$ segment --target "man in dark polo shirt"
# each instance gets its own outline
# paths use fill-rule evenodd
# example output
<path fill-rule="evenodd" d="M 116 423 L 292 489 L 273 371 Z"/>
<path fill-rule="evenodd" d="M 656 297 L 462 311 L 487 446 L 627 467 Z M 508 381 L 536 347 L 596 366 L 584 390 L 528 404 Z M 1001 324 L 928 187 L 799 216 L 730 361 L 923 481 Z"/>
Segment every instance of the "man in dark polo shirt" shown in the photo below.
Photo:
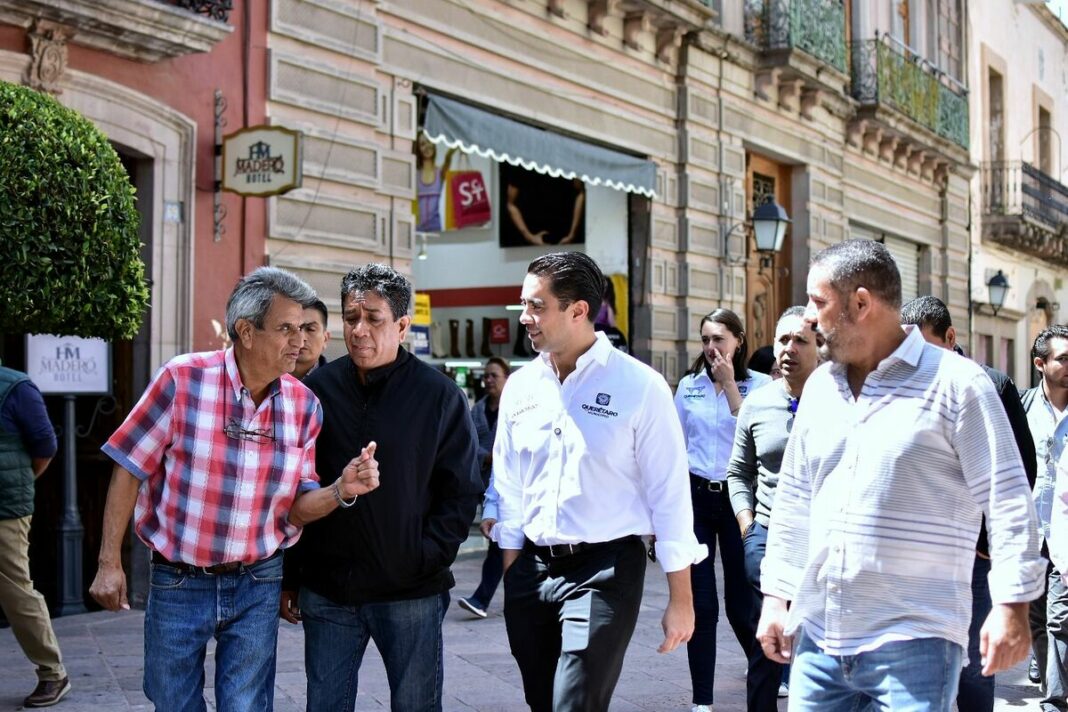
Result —
<path fill-rule="evenodd" d="M 324 424 L 317 446 L 317 469 L 326 485 L 337 464 L 374 440 L 382 474 L 380 488 L 306 528 L 299 545 L 287 553 L 281 615 L 288 620 L 304 619 L 308 708 L 312 710 L 353 710 L 359 669 L 368 641 L 373 639 L 382 656 L 390 684 L 393 710 L 441 710 L 443 660 L 441 626 L 454 580 L 449 568 L 469 531 L 483 488 L 477 454 L 477 441 L 465 394 L 444 374 L 409 354 L 401 345 L 410 323 L 411 285 L 405 277 L 385 265 L 371 264 L 354 269 L 342 281 L 344 337 L 349 356 L 316 369 L 305 382 L 323 404 Z"/>

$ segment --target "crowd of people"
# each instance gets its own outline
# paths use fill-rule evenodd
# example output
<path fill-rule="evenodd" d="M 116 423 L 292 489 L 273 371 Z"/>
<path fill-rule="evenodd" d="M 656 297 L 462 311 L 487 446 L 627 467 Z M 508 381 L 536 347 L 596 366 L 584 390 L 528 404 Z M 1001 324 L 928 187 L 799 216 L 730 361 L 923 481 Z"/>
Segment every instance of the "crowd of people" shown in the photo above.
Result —
<path fill-rule="evenodd" d="M 515 371 L 500 357 L 484 365 L 485 396 L 472 407 L 453 381 L 403 348 L 410 323 L 411 283 L 393 268 L 373 263 L 355 268 L 341 280 L 344 357 L 326 362 L 328 310 L 308 284 L 282 269 L 260 267 L 237 283 L 225 310 L 230 349 L 179 356 L 164 366 L 102 451 L 115 462 L 92 596 L 107 609 L 129 608 L 120 552 L 129 520 L 152 552 L 151 583 L 145 614 L 144 690 L 159 710 L 204 710 L 204 663 L 209 641 L 215 639 L 215 698 L 220 710 L 271 710 L 279 618 L 304 626 L 308 710 L 354 710 L 362 658 L 370 640 L 381 652 L 396 712 L 442 710 L 443 620 L 455 581 L 449 569 L 482 504 L 480 533 L 489 540 L 479 587 L 456 604 L 483 619 L 502 578 L 507 636 L 532 711 L 607 711 L 637 621 L 648 561 L 658 562 L 669 582 L 660 653 L 686 645 L 695 712 L 713 710 L 720 587 L 731 629 L 747 662 L 747 710 L 772 712 L 785 695 L 791 711 L 888 710 L 992 711 L 995 675 L 1033 654 L 1033 679 L 1042 686 L 1042 710 L 1068 710 L 1068 476 L 1057 477 L 1068 427 L 1068 326 L 1041 332 L 1031 352 L 1041 383 L 1021 393 L 1008 376 L 963 357 L 947 306 L 929 295 L 902 305 L 900 274 L 881 243 L 849 239 L 814 255 L 807 278 L 808 303 L 782 312 L 762 374 L 739 315 L 719 308 L 696 324 L 703 348 L 673 394 L 663 376 L 618 348 L 594 326 L 607 288 L 598 264 L 580 252 L 547 253 L 529 264 L 519 297 L 534 360 Z M 53 705 L 72 689 L 24 560 L 29 514 L 5 498 L 0 510 L 4 610 L 41 680 L 25 706 Z M 0 488 L 30 488 L 56 448 L 40 423 L 40 394 L 19 373 L 0 368 Z"/>

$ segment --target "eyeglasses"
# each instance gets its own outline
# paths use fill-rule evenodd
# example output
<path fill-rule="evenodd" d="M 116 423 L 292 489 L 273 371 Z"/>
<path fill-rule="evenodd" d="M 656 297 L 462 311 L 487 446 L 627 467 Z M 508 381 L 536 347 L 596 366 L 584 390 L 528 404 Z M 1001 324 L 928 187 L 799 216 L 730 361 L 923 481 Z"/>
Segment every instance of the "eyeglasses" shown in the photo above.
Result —
<path fill-rule="evenodd" d="M 274 427 L 273 416 L 272 419 L 272 430 L 266 428 L 258 429 L 246 429 L 237 419 L 230 417 L 223 429 L 223 433 L 229 438 L 236 440 L 244 440 L 259 443 L 275 442 L 277 436 L 272 432 Z"/>

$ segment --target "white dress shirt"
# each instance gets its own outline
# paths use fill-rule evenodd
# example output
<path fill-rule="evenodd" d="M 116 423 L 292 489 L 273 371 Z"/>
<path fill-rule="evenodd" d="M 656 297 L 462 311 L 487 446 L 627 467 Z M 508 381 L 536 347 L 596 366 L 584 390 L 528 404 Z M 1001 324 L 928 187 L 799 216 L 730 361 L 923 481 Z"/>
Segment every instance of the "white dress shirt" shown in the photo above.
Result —
<path fill-rule="evenodd" d="M 594 345 L 577 360 L 576 369 L 561 384 L 546 353 L 514 373 L 507 381 L 500 402 L 498 428 L 494 449 L 494 485 L 498 495 L 498 521 L 492 534 L 503 549 L 521 549 L 526 538 L 538 545 L 605 542 L 629 535 L 656 534 L 656 554 L 665 572 L 680 570 L 707 557 L 707 548 L 695 539 L 683 436 L 666 382 L 655 370 L 614 348 L 603 333 L 598 333 Z"/>
<path fill-rule="evenodd" d="M 992 570 L 988 578 L 993 603 L 1027 602 L 1041 596 L 1045 572 L 1033 503 L 1012 431 L 991 381 L 978 365 L 949 351 L 925 343 L 918 329 L 908 326 L 905 341 L 866 378 L 858 398 L 853 397 L 842 364 L 825 364 L 808 379 L 784 457 L 761 575 L 762 592 L 792 601 L 786 633 L 794 633 L 800 627 L 829 655 L 855 655 L 893 641 L 932 637 L 950 640 L 966 650 L 971 612 L 971 580 L 981 513 L 985 513 L 991 542 Z"/>
<path fill-rule="evenodd" d="M 689 374 L 680 381 L 675 396 L 675 404 L 683 429 L 686 444 L 689 472 L 709 480 L 722 481 L 726 479 L 726 472 L 733 448 L 738 416 L 733 415 L 725 392 L 721 390 L 717 393 L 713 381 L 705 368 L 697 374 Z M 743 399 L 755 389 L 771 381 L 770 375 L 748 370 L 747 378 L 736 383 Z"/>
<path fill-rule="evenodd" d="M 1060 573 L 1062 579 L 1068 586 L 1068 537 L 1068 448 L 1061 453 L 1056 465 L 1057 472 L 1048 531 L 1047 541 L 1050 559 L 1056 571 Z"/>

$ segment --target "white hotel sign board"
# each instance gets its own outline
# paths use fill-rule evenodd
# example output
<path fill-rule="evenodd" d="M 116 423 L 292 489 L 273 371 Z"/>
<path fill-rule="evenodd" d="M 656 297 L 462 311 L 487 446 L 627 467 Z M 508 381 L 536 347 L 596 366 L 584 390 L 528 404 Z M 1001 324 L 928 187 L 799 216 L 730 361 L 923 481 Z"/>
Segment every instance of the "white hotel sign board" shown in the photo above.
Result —
<path fill-rule="evenodd" d="M 300 187 L 302 182 L 302 132 L 275 126 L 255 126 L 240 130 L 223 138 L 222 152 L 222 189 L 246 196 L 264 197 L 281 194 Z"/>
<path fill-rule="evenodd" d="M 45 334 L 34 334 L 26 336 L 26 373 L 44 394 L 106 395 L 111 393 L 111 344 L 101 339 Z"/>

